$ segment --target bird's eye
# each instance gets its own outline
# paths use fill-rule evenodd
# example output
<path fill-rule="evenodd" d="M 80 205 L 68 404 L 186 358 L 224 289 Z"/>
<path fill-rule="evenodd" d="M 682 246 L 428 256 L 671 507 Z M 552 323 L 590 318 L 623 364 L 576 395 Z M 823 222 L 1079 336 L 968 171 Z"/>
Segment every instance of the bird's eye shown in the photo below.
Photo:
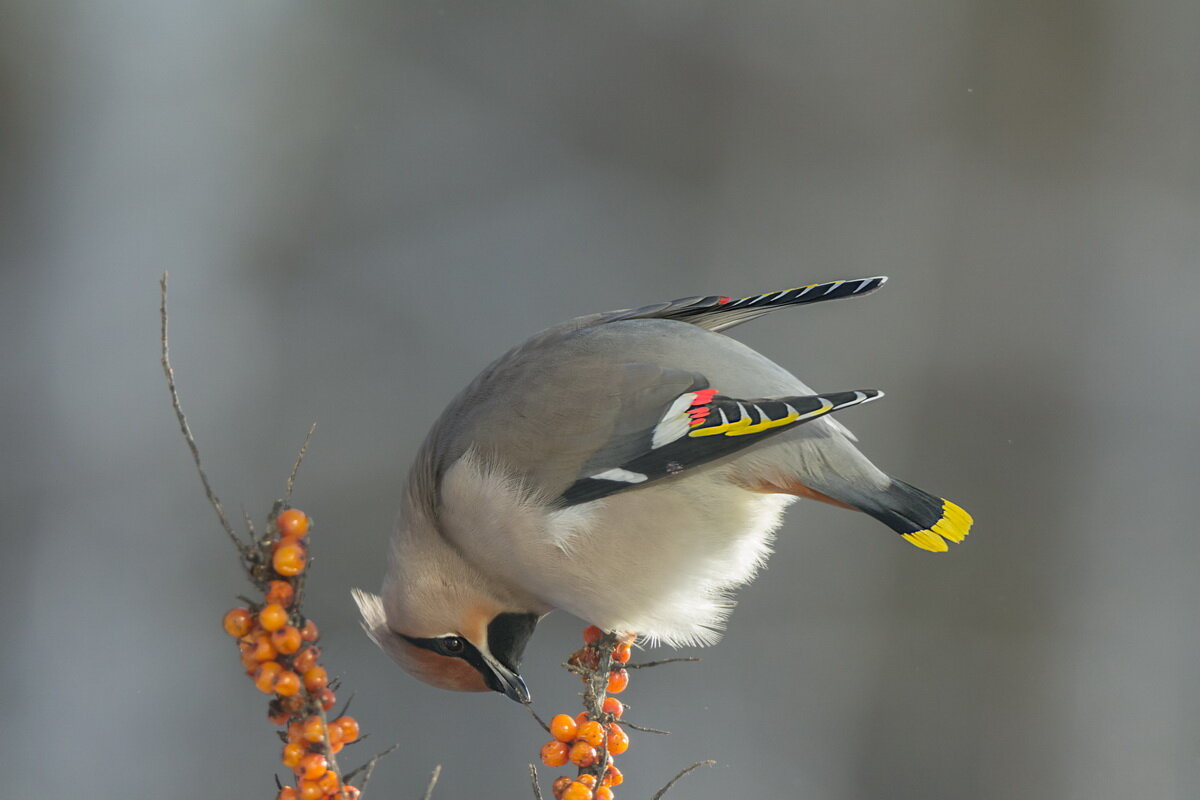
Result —
<path fill-rule="evenodd" d="M 466 650 L 466 643 L 463 638 L 456 636 L 441 637 L 437 640 L 438 648 L 444 655 L 453 656 L 461 655 Z"/>

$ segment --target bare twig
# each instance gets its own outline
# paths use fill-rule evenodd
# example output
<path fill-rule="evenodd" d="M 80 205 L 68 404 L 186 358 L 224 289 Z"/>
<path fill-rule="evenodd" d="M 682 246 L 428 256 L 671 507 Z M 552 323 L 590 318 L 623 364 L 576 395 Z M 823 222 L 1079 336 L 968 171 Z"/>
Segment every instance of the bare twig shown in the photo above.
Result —
<path fill-rule="evenodd" d="M 343 782 L 348 782 L 360 773 L 365 773 L 364 779 L 359 789 L 365 792 L 365 787 L 376 764 L 381 758 L 391 753 L 399 747 L 401 743 L 396 743 L 390 747 L 376 754 L 363 764 L 343 774 Z"/>
<path fill-rule="evenodd" d="M 550 726 L 536 713 L 531 704 L 525 704 L 525 706 L 529 712 L 542 728 L 548 733 L 550 732 Z"/>
<path fill-rule="evenodd" d="M 439 779 L 442 766 L 440 765 L 436 765 L 431 775 L 427 786 L 422 798 L 422 800 L 431 800 L 434 789 Z"/>
<path fill-rule="evenodd" d="M 160 282 L 161 353 L 161 362 L 167 382 L 173 406 L 183 435 L 189 447 L 208 499 L 219 518 L 221 524 L 241 556 L 245 557 L 248 547 L 241 542 L 235 534 L 225 515 L 221 503 L 213 491 L 201 463 L 198 448 L 181 406 L 174 378 L 174 373 L 169 359 L 168 336 L 168 318 L 166 306 L 167 296 L 167 273 L 163 272 Z"/>
<path fill-rule="evenodd" d="M 666 735 L 670 735 L 670 731 L 661 730 L 653 728 L 645 727 L 632 723 L 627 720 L 622 718 L 620 721 L 621 724 L 632 729 L 644 732 Z"/>
<path fill-rule="evenodd" d="M 540 789 L 539 781 L 537 771 L 535 765 L 531 763 L 529 767 L 531 782 L 536 800 L 543 800 L 543 796 Z"/>
<path fill-rule="evenodd" d="M 293 490 L 296 477 L 310 440 L 318 424 L 314 422 L 310 427 L 299 450 L 287 481 L 283 503 L 288 505 Z"/>
<path fill-rule="evenodd" d="M 688 773 L 702 766 L 710 766 L 718 763 L 714 760 L 705 760 L 691 765 L 680 772 L 653 796 L 651 800 L 660 800 L 673 785 Z"/>
<path fill-rule="evenodd" d="M 654 667 L 672 663 L 691 662 L 700 662 L 702 659 L 698 657 L 674 657 L 654 661 L 623 665 L 626 670 L 633 670 Z"/>

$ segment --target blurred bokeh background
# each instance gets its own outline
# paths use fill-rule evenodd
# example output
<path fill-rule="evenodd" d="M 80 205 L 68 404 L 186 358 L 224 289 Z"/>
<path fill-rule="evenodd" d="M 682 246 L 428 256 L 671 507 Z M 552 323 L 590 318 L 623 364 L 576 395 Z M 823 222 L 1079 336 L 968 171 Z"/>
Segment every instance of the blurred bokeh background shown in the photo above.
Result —
<path fill-rule="evenodd" d="M 320 423 L 294 499 L 319 522 L 309 611 L 324 629 L 328 665 L 344 678 L 370 739 L 343 763 L 401 741 L 373 778 L 374 797 L 418 797 L 434 764 L 445 765 L 436 798 L 530 798 L 526 771 L 545 735 L 504 697 L 440 693 L 402 675 L 359 632 L 348 588 L 379 585 L 384 549 L 409 459 L 441 406 L 492 357 L 533 331 L 577 314 L 697 294 L 747 294 L 830 279 L 887 273 L 893 282 L 871 299 L 776 314 L 735 332 L 819 388 L 882 387 L 887 401 L 843 415 L 878 464 L 973 511 L 976 534 L 940 558 L 913 549 L 868 518 L 808 502 L 793 507 L 769 569 L 741 595 L 727 638 L 700 663 L 638 674 L 627 695 L 634 721 L 675 731 L 669 738 L 635 734 L 620 798 L 647 798 L 682 766 L 709 757 L 721 763 L 675 788 L 677 798 L 1194 798 L 1200 785 L 1200 541 L 1192 502 L 1200 469 L 1197 406 L 1200 280 L 1200 3 L 1063 0 L 939 2 L 184 2 L 0 2 L 0 333 L 3 337 L 0 616 L 6 797 L 272 797 L 279 745 L 218 621 L 245 585 L 199 485 L 171 412 L 158 363 L 158 274 L 170 269 L 173 354 L 183 398 L 216 489 L 232 512 L 264 519 L 310 421 Z M 558 613 L 545 622 L 528 651 L 526 674 L 543 715 L 575 708 L 577 683 L 556 666 L 576 645 L 582 622 Z"/>

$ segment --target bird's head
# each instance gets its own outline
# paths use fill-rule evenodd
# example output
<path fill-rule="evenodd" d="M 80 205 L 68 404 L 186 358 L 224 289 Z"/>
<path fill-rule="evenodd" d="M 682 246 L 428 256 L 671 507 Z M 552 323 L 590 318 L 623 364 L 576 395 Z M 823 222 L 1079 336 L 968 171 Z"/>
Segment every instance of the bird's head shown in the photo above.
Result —
<path fill-rule="evenodd" d="M 518 671 L 526 645 L 544 611 L 528 599 L 514 596 L 467 563 L 459 553 L 436 533 L 419 524 L 420 519 L 403 524 L 393 544 L 390 566 L 381 597 L 355 589 L 353 595 L 362 615 L 364 629 L 376 644 L 407 672 L 432 686 L 457 691 L 497 691 L 522 704 L 530 702 L 530 694 Z"/>

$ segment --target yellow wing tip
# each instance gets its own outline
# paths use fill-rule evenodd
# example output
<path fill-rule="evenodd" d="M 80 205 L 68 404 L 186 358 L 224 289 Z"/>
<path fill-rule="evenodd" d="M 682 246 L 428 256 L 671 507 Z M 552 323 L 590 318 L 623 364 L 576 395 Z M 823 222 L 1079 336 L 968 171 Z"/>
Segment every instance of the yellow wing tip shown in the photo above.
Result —
<path fill-rule="evenodd" d="M 932 552 L 946 552 L 949 548 L 947 542 L 961 543 L 969 533 L 973 522 L 971 515 L 953 502 L 943 499 L 942 515 L 937 522 L 928 529 L 902 534 L 902 538 L 917 547 Z"/>

